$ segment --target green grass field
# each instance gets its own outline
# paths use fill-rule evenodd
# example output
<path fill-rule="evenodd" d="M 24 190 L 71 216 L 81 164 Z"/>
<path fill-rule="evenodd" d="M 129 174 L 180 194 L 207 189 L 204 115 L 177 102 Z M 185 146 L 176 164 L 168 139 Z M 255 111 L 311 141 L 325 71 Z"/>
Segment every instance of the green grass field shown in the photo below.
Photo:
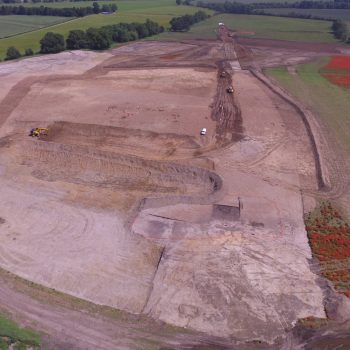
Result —
<path fill-rule="evenodd" d="M 331 83 L 319 74 L 319 70 L 328 62 L 328 58 L 324 58 L 315 63 L 304 64 L 297 66 L 297 74 L 290 74 L 286 68 L 274 68 L 266 70 L 266 73 L 276 79 L 279 83 L 307 106 L 317 113 L 322 120 L 334 133 L 344 150 L 350 154 L 350 119 L 349 115 L 350 105 L 350 90 L 339 87 Z"/>
<path fill-rule="evenodd" d="M 32 346 L 34 349 L 40 347 L 40 336 L 32 330 L 25 328 L 21 328 L 14 322 L 10 320 L 3 315 L 0 314 L 0 349 L 10 349 L 7 346 L 7 341 L 5 341 L 5 338 L 8 338 L 11 344 L 16 344 L 15 349 L 25 349 L 29 346 Z"/>
<path fill-rule="evenodd" d="M 254 32 L 253 37 L 308 42 L 336 42 L 330 31 L 331 22 L 325 21 L 311 20 L 288 18 L 282 18 L 270 16 L 240 15 L 236 14 L 222 14 L 211 18 L 206 21 L 194 25 L 188 33 L 164 33 L 158 36 L 160 38 L 169 39 L 194 38 L 198 37 L 212 39 L 216 38 L 216 31 L 218 22 L 224 22 L 230 28 L 239 31 Z"/>
<path fill-rule="evenodd" d="M 41 6 L 54 8 L 58 8 L 79 7 L 83 7 L 92 6 L 93 1 L 80 1 L 74 2 L 66 1 L 61 1 L 63 2 L 42 3 L 30 3 L 32 2 L 17 4 L 6 4 L 9 5 L 13 5 L 17 6 L 21 5 L 25 7 L 39 7 Z M 116 1 L 109 0 L 107 0 L 105 1 L 99 1 L 99 5 L 106 4 L 116 3 Z"/>
<path fill-rule="evenodd" d="M 101 7 L 104 4 L 110 4 L 114 3 L 118 5 L 118 10 L 123 12 L 126 11 L 135 11 L 145 9 L 150 9 L 166 7 L 170 6 L 173 7 L 180 7 L 176 5 L 175 0 L 123 0 L 117 1 L 107 0 L 105 1 L 97 1 Z M 83 7 L 92 6 L 94 1 L 79 1 L 75 2 L 63 1 L 64 2 L 42 3 L 24 3 L 21 5 L 28 7 L 36 7 L 45 6 L 55 8 L 78 7 Z"/>
<path fill-rule="evenodd" d="M 266 3 L 266 2 L 270 3 L 274 3 L 287 2 L 285 3 L 295 2 L 295 0 L 282 0 L 284 1 L 278 0 L 239 0 L 241 1 L 236 1 L 244 4 L 261 3 Z M 223 3 L 227 1 L 228 0 L 200 0 L 207 3 Z"/>
<path fill-rule="evenodd" d="M 22 54 L 28 48 L 32 48 L 35 52 L 39 50 L 40 46 L 39 42 L 46 32 L 51 31 L 60 33 L 66 36 L 70 30 L 77 29 L 85 30 L 91 27 L 100 27 L 105 25 L 114 24 L 122 22 L 143 22 L 148 18 L 168 28 L 170 19 L 176 16 L 180 16 L 184 14 L 194 14 L 199 8 L 186 6 L 177 6 L 173 0 L 122 0 L 117 2 L 119 10 L 115 14 L 109 15 L 98 14 L 75 19 L 49 27 L 22 34 L 9 38 L 0 39 L 0 59 L 4 59 L 8 46 L 15 46 Z M 82 4 L 79 2 L 74 3 L 62 3 L 65 4 Z M 209 13 L 213 13 L 213 11 L 205 10 Z M 82 3 L 87 6 L 87 2 Z"/>
<path fill-rule="evenodd" d="M 13 37 L 0 39 L 0 59 L 4 59 L 8 46 L 14 46 L 23 53 L 28 47 L 37 52 L 40 48 L 39 42 L 46 32 L 51 31 L 67 35 L 70 30 L 75 29 L 85 30 L 91 27 L 96 27 L 123 22 L 143 22 L 148 18 L 157 22 L 165 27 L 169 27 L 169 22 L 172 17 L 188 14 L 192 14 L 198 11 L 198 7 L 175 5 L 175 0 L 121 0 L 117 2 L 119 11 L 112 15 L 94 15 L 73 19 L 64 23 L 60 23 L 44 28 L 17 35 Z M 336 42 L 330 31 L 331 22 L 288 18 L 282 18 L 267 16 L 257 16 L 226 14 L 222 14 L 194 25 L 188 33 L 164 33 L 152 39 L 172 39 L 203 38 L 212 39 L 216 38 L 215 32 L 218 22 L 224 22 L 231 28 L 240 31 L 253 32 L 254 37 L 310 42 Z M 87 6 L 93 2 L 64 2 L 62 3 L 47 3 L 46 6 Z M 213 11 L 205 10 L 212 15 Z M 23 17 L 30 21 L 30 17 Z"/>
<path fill-rule="evenodd" d="M 0 38 L 11 36 L 22 33 L 46 27 L 69 20 L 69 18 L 60 17 L 42 16 L 25 16 L 11 15 L 9 16 L 0 16 Z"/>
<path fill-rule="evenodd" d="M 263 10 L 267 13 L 278 14 L 287 14 L 291 13 L 291 12 L 300 14 L 316 16 L 324 18 L 328 18 L 339 19 L 346 21 L 350 21 L 350 9 L 308 9 L 286 8 L 272 8 L 270 9 L 265 9 Z"/>

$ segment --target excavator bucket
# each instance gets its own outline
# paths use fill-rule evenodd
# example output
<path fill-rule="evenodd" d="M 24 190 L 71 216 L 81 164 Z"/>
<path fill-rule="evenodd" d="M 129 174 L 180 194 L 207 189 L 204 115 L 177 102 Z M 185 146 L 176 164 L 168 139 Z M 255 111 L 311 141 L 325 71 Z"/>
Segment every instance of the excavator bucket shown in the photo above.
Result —
<path fill-rule="evenodd" d="M 47 135 L 48 129 L 46 128 L 34 128 L 32 129 L 31 130 L 29 136 L 35 137 L 39 137 L 43 135 Z"/>

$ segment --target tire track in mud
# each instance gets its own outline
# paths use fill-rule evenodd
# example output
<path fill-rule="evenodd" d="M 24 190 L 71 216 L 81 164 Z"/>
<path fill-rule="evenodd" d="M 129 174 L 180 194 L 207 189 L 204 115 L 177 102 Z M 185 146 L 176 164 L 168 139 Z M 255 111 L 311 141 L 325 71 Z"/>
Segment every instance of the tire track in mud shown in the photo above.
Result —
<path fill-rule="evenodd" d="M 237 142 L 244 137 L 243 133 L 242 116 L 238 101 L 236 100 L 235 87 L 233 87 L 233 93 L 229 93 L 227 89 L 232 86 L 232 70 L 230 62 L 237 59 L 232 40 L 229 35 L 229 32 L 226 26 L 220 26 L 218 33 L 218 37 L 222 43 L 223 56 L 224 58 L 216 63 L 218 71 L 217 78 L 217 91 L 214 99 L 211 118 L 216 122 L 216 149 L 228 146 L 235 142 Z"/>
<path fill-rule="evenodd" d="M 225 65 L 224 61 L 219 63 L 218 78 L 218 82 L 216 96 L 215 95 L 212 111 L 212 118 L 216 123 L 216 148 L 218 149 L 232 144 L 233 143 L 238 141 L 244 137 L 243 133 L 242 118 L 241 112 L 238 103 L 235 99 L 235 92 L 231 94 L 226 91 L 228 87 L 232 86 L 232 78 L 227 69 L 224 69 Z M 225 77 L 220 76 L 224 72 Z"/>

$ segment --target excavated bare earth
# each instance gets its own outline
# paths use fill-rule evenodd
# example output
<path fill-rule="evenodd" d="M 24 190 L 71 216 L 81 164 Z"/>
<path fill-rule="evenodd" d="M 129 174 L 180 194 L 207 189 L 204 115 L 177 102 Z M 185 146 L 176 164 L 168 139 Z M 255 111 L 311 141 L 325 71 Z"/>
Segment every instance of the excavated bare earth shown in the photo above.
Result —
<path fill-rule="evenodd" d="M 317 181 L 314 154 L 308 133 L 300 116 L 292 107 L 249 72 L 242 70 L 232 43 L 223 34 L 221 42 L 190 41 L 185 43 L 149 42 L 130 44 L 108 54 L 82 53 L 67 53 L 1 65 L 0 140 L 0 267 L 28 280 L 93 302 L 227 339 L 233 341 L 259 341 L 271 343 L 291 329 L 300 317 L 325 317 L 322 292 L 309 265 L 311 255 L 304 227 L 301 190 L 317 191 Z M 35 139 L 27 137 L 30 128 L 49 127 L 48 135 Z M 76 347 L 95 348 L 85 334 L 75 336 Z M 38 329 L 58 314 L 53 309 L 35 322 Z M 107 349 L 114 336 L 104 331 L 100 349 Z M 11 311 L 11 302 L 23 300 L 14 295 L 4 308 Z M 202 127 L 209 129 L 206 137 L 198 134 Z M 227 94 L 226 89 L 232 83 L 235 94 Z M 222 70 L 227 72 L 226 78 L 219 77 Z M 67 314 L 61 313 L 63 325 Z M 121 348 L 138 348 L 131 344 Z"/>

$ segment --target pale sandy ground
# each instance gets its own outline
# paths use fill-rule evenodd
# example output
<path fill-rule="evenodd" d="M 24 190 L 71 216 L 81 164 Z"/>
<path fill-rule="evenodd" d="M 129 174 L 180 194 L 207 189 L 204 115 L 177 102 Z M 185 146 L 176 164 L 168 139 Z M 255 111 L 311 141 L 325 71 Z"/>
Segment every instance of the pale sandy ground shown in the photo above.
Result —
<path fill-rule="evenodd" d="M 135 222 L 131 233 L 124 225 L 127 212 L 136 200 L 146 196 L 172 195 L 189 193 L 195 197 L 208 197 L 211 191 L 208 173 L 189 166 L 137 159 L 129 156 L 117 145 L 110 144 L 108 155 L 97 153 L 98 142 L 90 147 L 50 145 L 38 140 L 22 141 L 30 124 L 40 122 L 45 126 L 57 120 L 118 126 L 193 136 L 193 140 L 200 143 L 198 131 L 205 123 L 212 129 L 209 106 L 215 92 L 215 73 L 193 70 L 166 69 L 115 72 L 95 80 L 64 80 L 34 85 L 8 119 L 1 132 L 10 138 L 1 140 L 0 170 L 0 217 L 6 221 L 0 225 L 0 266 L 25 278 L 92 301 L 137 313 L 142 312 L 169 323 L 192 328 L 215 335 L 236 337 L 243 340 L 262 339 L 270 342 L 294 325 L 298 318 L 308 316 L 325 317 L 322 293 L 307 261 L 311 256 L 303 223 L 303 209 L 300 188 L 314 188 L 314 171 L 310 147 L 299 117 L 247 72 L 235 71 L 233 82 L 242 113 L 245 138 L 227 149 L 210 152 L 207 156 L 214 164 L 215 172 L 223 178 L 223 186 L 215 200 L 221 204 L 236 204 L 238 196 L 243 200 L 241 221 L 217 221 L 211 218 L 211 204 L 159 208 L 142 211 Z M 57 56 L 59 64 L 47 63 L 47 74 L 73 71 L 71 56 Z M 99 58 L 91 55 L 84 68 L 89 69 Z M 136 141 L 137 155 L 141 155 L 142 143 Z M 153 142 L 149 135 L 143 142 Z M 64 137 L 56 142 L 64 143 Z M 124 207 L 120 203 L 131 202 Z M 173 113 L 178 113 L 177 122 Z"/>
<path fill-rule="evenodd" d="M 29 76 L 59 74 L 80 74 L 92 68 L 97 64 L 111 56 L 109 53 L 98 53 L 87 51 L 77 51 L 67 52 L 69 51 L 58 54 L 60 55 L 46 55 L 39 57 L 28 58 L 17 62 L 12 62 L 2 63 L 0 66 L 0 76 L 1 80 L 0 91 L 0 98 L 3 98 L 11 87 L 24 78 Z"/>
<path fill-rule="evenodd" d="M 209 120 L 210 110 L 207 103 L 215 92 L 216 72 L 199 72 L 192 69 L 118 72 L 107 78 L 75 80 L 61 80 L 45 83 L 35 83 L 10 116 L 1 130 L 3 135 L 11 135 L 1 143 L 0 167 L 1 175 L 0 181 L 1 191 L 0 215 L 5 221 L 0 227 L 1 252 L 0 263 L 2 267 L 32 281 L 99 303 L 134 312 L 141 312 L 146 302 L 162 249 L 141 237 L 132 236 L 124 227 L 127 210 L 138 200 L 153 192 L 187 193 L 194 192 L 207 193 L 205 179 L 194 179 L 189 167 L 173 166 L 167 170 L 165 163 L 143 162 L 141 158 L 130 158 L 126 155 L 113 156 L 117 146 L 112 142 L 104 154 L 92 155 L 96 151 L 77 148 L 73 134 L 70 149 L 63 148 L 58 144 L 42 143 L 27 136 L 31 127 L 47 126 L 56 121 L 66 121 L 124 127 L 124 135 L 129 128 L 173 133 L 174 142 L 169 135 L 157 148 L 166 148 L 167 143 L 181 143 L 181 138 L 176 140 L 176 134 L 199 135 L 199 125 L 215 125 Z M 39 74 L 61 74 L 82 73 L 96 64 L 97 56 L 81 55 L 86 61 L 83 69 L 81 60 L 75 62 L 69 54 L 61 54 L 54 60 L 48 60 L 47 67 Z M 146 143 L 151 143 L 156 135 L 139 132 L 141 140 L 134 138 L 133 153 L 145 154 Z M 34 66 L 34 61 L 22 66 L 20 62 L 7 65 L 8 79 L 20 73 L 11 67 L 20 66 L 22 78 L 29 75 Z M 91 130 L 74 126 L 81 139 L 89 140 Z M 102 138 L 108 129 L 98 125 L 97 135 Z M 38 67 L 47 62 L 41 57 L 35 60 Z M 154 149 L 147 152 L 150 158 L 158 151 Z M 188 93 L 197 87 L 201 92 Z M 97 140 L 95 146 L 101 148 L 101 141 Z M 180 175 L 187 168 L 190 174 Z"/>
<path fill-rule="evenodd" d="M 210 110 L 208 106 L 215 92 L 216 78 L 216 71 L 201 72 L 190 69 L 179 69 L 143 70 L 132 70 L 111 72 L 105 76 L 97 78 L 78 80 L 62 80 L 34 84 L 11 116 L 12 121 L 26 122 L 26 128 L 43 121 L 45 126 L 56 121 L 64 121 L 84 123 L 91 123 L 152 131 L 162 133 L 172 133 L 195 136 L 199 139 L 199 132 L 202 125 L 207 127 L 209 139 L 215 130 L 215 124 L 210 118 Z"/>
<path fill-rule="evenodd" d="M 236 205 L 238 195 L 243 203 L 240 223 L 211 220 L 212 208 L 208 205 L 180 205 L 144 210 L 134 224 L 134 231 L 167 246 L 155 280 L 153 291 L 145 311 L 157 318 L 177 325 L 191 327 L 212 334 L 224 336 L 228 334 L 243 339 L 264 339 L 269 341 L 294 324 L 298 318 L 310 316 L 325 317 L 322 292 L 317 283 L 317 276 L 310 271 L 309 260 L 311 255 L 303 222 L 303 207 L 300 186 L 311 188 L 315 185 L 306 179 L 315 176 L 310 147 L 302 123 L 290 108 L 270 93 L 248 73 L 235 71 L 233 79 L 242 111 L 246 138 L 224 151 L 220 150 L 211 157 L 215 164 L 215 170 L 224 180 L 223 197 L 217 202 L 228 205 Z"/>

